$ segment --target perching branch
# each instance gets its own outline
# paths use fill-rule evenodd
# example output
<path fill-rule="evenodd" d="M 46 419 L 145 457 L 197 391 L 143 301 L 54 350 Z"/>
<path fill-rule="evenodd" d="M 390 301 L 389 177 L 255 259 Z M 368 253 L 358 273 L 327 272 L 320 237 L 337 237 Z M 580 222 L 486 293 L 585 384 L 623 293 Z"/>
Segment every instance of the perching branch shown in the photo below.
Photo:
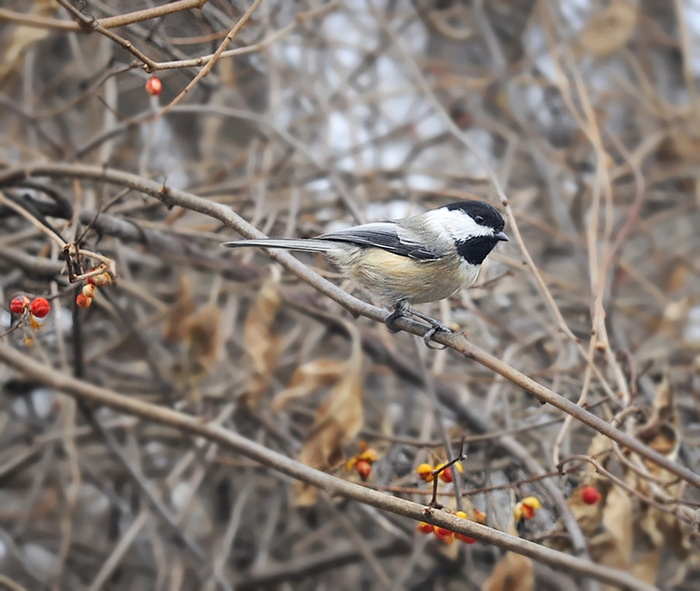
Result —
<path fill-rule="evenodd" d="M 27 178 L 44 176 L 52 178 L 81 178 L 124 186 L 151 196 L 168 206 L 179 206 L 217 219 L 243 236 L 249 238 L 266 238 L 264 234 L 251 225 L 228 207 L 129 173 L 85 165 L 36 163 L 6 170 L 0 176 L 0 186 L 7 186 Z M 434 340 L 485 366 L 536 397 L 540 402 L 550 404 L 581 422 L 682 479 L 700 489 L 700 475 L 673 461 L 548 388 L 475 346 L 462 335 L 451 333 L 436 333 Z M 361 315 L 382 323 L 387 312 L 354 297 L 323 278 L 290 254 L 278 251 L 268 251 L 268 256 L 282 265 L 302 280 L 341 305 L 355 315 Z M 396 324 L 397 329 L 421 336 L 426 332 L 426 326 L 402 317 Z"/>

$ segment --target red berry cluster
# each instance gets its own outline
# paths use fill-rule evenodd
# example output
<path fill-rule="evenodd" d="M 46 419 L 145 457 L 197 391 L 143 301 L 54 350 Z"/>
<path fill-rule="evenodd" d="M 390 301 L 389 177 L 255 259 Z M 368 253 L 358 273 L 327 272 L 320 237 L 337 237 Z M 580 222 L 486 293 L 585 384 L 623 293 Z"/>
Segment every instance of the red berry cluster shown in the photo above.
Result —
<path fill-rule="evenodd" d="M 437 539 L 446 544 L 452 544 L 455 539 L 467 544 L 472 544 L 476 542 L 476 539 L 453 531 L 448 529 L 430 524 L 426 522 L 420 522 L 417 528 L 419 532 L 426 534 L 434 534 Z M 486 514 L 478 510 L 474 509 L 471 521 L 482 524 L 486 523 Z M 470 519 L 469 515 L 463 511 L 458 511 L 453 514 L 464 519 Z"/>
<path fill-rule="evenodd" d="M 45 297 L 39 297 L 32 299 L 25 295 L 17 295 L 11 301 L 9 307 L 12 313 L 20 317 L 19 322 L 10 329 L 10 331 L 20 328 L 24 331 L 24 340 L 25 346 L 29 347 L 34 344 L 33 337 L 28 334 L 25 330 L 28 323 L 37 332 L 43 324 L 39 321 L 45 318 L 51 312 L 51 304 Z"/>
<path fill-rule="evenodd" d="M 38 297 L 32 300 L 27 295 L 21 295 L 13 298 L 10 303 L 10 309 L 13 314 L 20 315 L 25 315 L 28 311 L 33 318 L 42 319 L 48 315 L 51 309 L 51 305 L 47 299 L 43 297 Z"/>
<path fill-rule="evenodd" d="M 445 467 L 447 463 L 442 463 L 434 467 L 427 463 L 422 463 L 415 469 L 420 478 L 426 482 L 432 482 L 435 477 L 435 473 L 444 483 L 451 483 L 454 479 L 453 467 L 456 467 L 458 472 L 462 473 L 465 470 L 460 462 L 456 462 L 451 466 Z"/>

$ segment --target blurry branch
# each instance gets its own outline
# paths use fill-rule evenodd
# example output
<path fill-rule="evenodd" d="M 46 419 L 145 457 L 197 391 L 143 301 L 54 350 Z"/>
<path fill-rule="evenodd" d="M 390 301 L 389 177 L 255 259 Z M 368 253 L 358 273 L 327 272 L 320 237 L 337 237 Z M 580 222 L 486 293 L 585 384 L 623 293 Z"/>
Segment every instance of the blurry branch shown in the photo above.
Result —
<path fill-rule="evenodd" d="M 204 66 L 179 94 L 169 103 L 161 115 L 165 114 L 176 105 L 198 84 L 200 80 L 207 76 L 221 57 L 226 48 L 233 40 L 236 35 L 247 22 L 258 7 L 259 7 L 263 0 L 254 0 L 246 12 L 242 15 L 223 40 L 210 60 L 204 64 Z M 146 71 L 153 72 L 153 62 Z"/>
<path fill-rule="evenodd" d="M 260 41 L 250 45 L 224 51 L 219 55 L 214 53 L 187 60 L 178 60 L 166 62 L 156 62 L 154 65 L 154 70 L 161 70 L 202 66 L 215 58 L 218 59 L 242 55 L 263 50 L 286 36 L 296 29 L 299 25 L 307 21 L 335 10 L 339 7 L 339 0 L 331 0 L 331 1 L 315 9 L 297 14 L 293 22 L 281 28 Z"/>
<path fill-rule="evenodd" d="M 250 224 L 228 207 L 129 173 L 92 166 L 68 164 L 53 164 L 35 163 L 3 171 L 0 175 L 0 187 L 12 184 L 34 176 L 45 176 L 55 178 L 79 178 L 119 185 L 154 197 L 169 207 L 179 206 L 217 219 L 243 236 L 249 238 L 266 238 L 266 235 Z M 541 403 L 548 403 L 623 446 L 633 451 L 696 487 L 700 489 L 700 476 L 684 466 L 678 464 L 603 420 L 470 343 L 463 335 L 451 333 L 437 333 L 433 339 L 437 342 L 443 344 L 499 374 L 515 385 L 534 395 Z M 269 250 L 267 255 L 293 273 L 302 280 L 344 307 L 356 316 L 361 315 L 382 323 L 388 312 L 352 296 L 316 273 L 289 253 Z M 421 336 L 427 331 L 425 325 L 403 317 L 395 323 L 398 329 Z"/>
<path fill-rule="evenodd" d="M 177 0 L 172 2 L 151 8 L 136 11 L 115 16 L 98 19 L 90 16 L 86 17 L 104 29 L 109 29 L 164 16 L 169 14 L 201 7 L 209 0 Z M 0 20 L 31 27 L 78 32 L 88 32 L 93 29 L 92 25 L 80 19 L 82 23 L 69 22 L 61 20 L 20 13 L 5 9 L 0 9 Z"/>
<path fill-rule="evenodd" d="M 176 105 L 172 110 L 172 114 L 179 114 L 194 113 L 215 116 L 235 118 L 253 123 L 261 127 L 266 134 L 271 132 L 288 145 L 302 155 L 320 171 L 328 177 L 356 222 L 364 222 L 363 214 L 339 173 L 333 169 L 329 169 L 306 145 L 285 129 L 275 124 L 270 118 L 242 109 L 219 107 L 214 107 L 210 105 Z M 129 129 L 137 126 L 143 121 L 159 116 L 160 112 L 147 111 L 96 136 L 77 149 L 68 159 L 82 159 L 90 152 L 94 150 L 104 142 Z"/>
<path fill-rule="evenodd" d="M 106 30 L 203 6 L 209 0 L 179 0 L 164 5 L 115 16 L 98 19 L 82 13 L 80 17 L 73 13 L 81 23 L 77 23 L 20 13 L 0 8 L 0 20 L 32 27 L 78 32 L 89 32 L 94 31 L 105 34 Z M 150 59 L 144 61 L 140 53 L 136 57 L 144 62 L 146 71 L 151 72 L 162 70 L 197 67 L 225 58 L 253 53 L 263 50 L 288 35 L 305 22 L 334 11 L 340 6 L 339 0 L 333 0 L 316 8 L 295 15 L 294 21 L 272 33 L 257 43 L 194 58 L 162 62 L 156 62 Z M 126 49 L 132 51 L 125 45 L 131 43 L 121 38 L 107 36 Z"/>
<path fill-rule="evenodd" d="M 270 468 L 323 490 L 331 496 L 339 496 L 376 507 L 381 510 L 416 520 L 425 521 L 535 559 L 550 565 L 615 585 L 646 591 L 656 590 L 654 586 L 642 582 L 625 572 L 592 563 L 539 545 L 439 510 L 430 510 L 423 505 L 368 488 L 311 468 L 241 436 L 216 424 L 205 424 L 200 418 L 149 403 L 79 380 L 39 362 L 7 345 L 0 344 L 0 361 L 22 372 L 26 377 L 86 402 L 100 404 L 121 412 L 205 438 L 257 461 Z"/>
<path fill-rule="evenodd" d="M 151 71 L 150 69 L 154 63 L 150 58 L 135 47 L 132 42 L 103 27 L 98 20 L 91 16 L 72 6 L 68 0 L 58 0 L 56 1 L 75 17 L 82 24 L 85 29 L 94 31 L 101 34 L 122 47 L 122 48 L 131 53 L 138 59 L 144 63 L 147 71 Z"/>
<path fill-rule="evenodd" d="M 679 505 L 678 501 L 665 495 L 661 501 L 645 494 L 636 487 L 629 485 L 621 478 L 615 475 L 608 470 L 598 461 L 591 457 L 584 455 L 572 455 L 561 461 L 557 466 L 561 473 L 567 473 L 564 467 L 567 463 L 576 462 L 585 462 L 591 464 L 595 469 L 596 473 L 603 475 L 615 484 L 623 489 L 632 497 L 636 497 L 643 502 L 653 506 L 660 511 L 671 514 L 688 524 L 694 524 L 697 520 L 694 510 L 687 506 Z"/>

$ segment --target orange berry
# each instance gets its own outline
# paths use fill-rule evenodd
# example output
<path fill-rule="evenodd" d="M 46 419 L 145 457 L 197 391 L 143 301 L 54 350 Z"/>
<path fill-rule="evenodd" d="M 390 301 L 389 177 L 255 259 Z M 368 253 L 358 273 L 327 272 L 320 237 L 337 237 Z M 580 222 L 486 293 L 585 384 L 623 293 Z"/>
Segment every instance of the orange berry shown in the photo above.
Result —
<path fill-rule="evenodd" d="M 478 541 L 474 538 L 470 537 L 463 534 L 456 533 L 455 535 L 457 539 L 458 539 L 464 543 L 468 544 L 472 544 Z M 469 519 L 467 513 L 463 511 L 459 511 L 455 512 L 456 517 L 457 516 L 465 519 Z"/>
<path fill-rule="evenodd" d="M 455 534 L 453 531 L 440 527 L 435 527 L 434 532 L 435 536 L 440 540 L 450 545 L 454 540 Z"/>
<path fill-rule="evenodd" d="M 366 448 L 358 454 L 358 460 L 363 460 L 372 463 L 376 462 L 378 458 L 378 454 L 374 449 L 370 448 Z"/>
<path fill-rule="evenodd" d="M 585 504 L 592 505 L 598 503 L 602 499 L 602 495 L 595 486 L 586 486 L 583 490 L 581 496 L 582 500 Z"/>
<path fill-rule="evenodd" d="M 541 508 L 541 503 L 537 497 L 531 496 L 519 501 L 514 508 L 514 516 L 516 520 L 527 519 L 531 519 L 534 517 L 536 510 Z"/>
<path fill-rule="evenodd" d="M 160 79 L 155 76 L 151 76 L 148 80 L 145 85 L 146 90 L 151 96 L 155 96 L 159 95 L 162 91 L 163 85 Z"/>
<path fill-rule="evenodd" d="M 365 460 L 358 460 L 355 465 L 355 469 L 363 481 L 366 481 L 369 477 L 371 473 L 372 468 L 371 463 Z"/>
<path fill-rule="evenodd" d="M 10 309 L 13 314 L 20 314 L 24 313 L 30 304 L 30 300 L 28 296 L 23 295 L 21 296 L 17 296 L 12 299 L 10 303 Z"/>
<path fill-rule="evenodd" d="M 433 478 L 432 471 L 433 473 L 433 468 L 430 464 L 422 463 L 415 469 L 420 478 L 426 482 L 432 482 Z"/>
<path fill-rule="evenodd" d="M 33 300 L 30 305 L 30 309 L 33 316 L 37 318 L 42 318 L 46 317 L 49 313 L 51 309 L 50 303 L 47 299 L 42 297 L 38 297 Z"/>
<path fill-rule="evenodd" d="M 473 521 L 480 524 L 485 524 L 487 520 L 487 517 L 485 513 L 477 509 L 473 509 Z"/>

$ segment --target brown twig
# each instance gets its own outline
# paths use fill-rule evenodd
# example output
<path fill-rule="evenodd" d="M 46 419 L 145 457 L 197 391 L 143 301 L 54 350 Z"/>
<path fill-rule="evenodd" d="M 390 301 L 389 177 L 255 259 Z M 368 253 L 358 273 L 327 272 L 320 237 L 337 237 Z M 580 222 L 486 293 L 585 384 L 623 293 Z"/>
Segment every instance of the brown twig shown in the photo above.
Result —
<path fill-rule="evenodd" d="M 625 572 L 589 562 L 501 532 L 469 520 L 462 519 L 444 511 L 430 510 L 423 505 L 388 495 L 316 470 L 282 455 L 222 427 L 202 422 L 199 418 L 120 394 L 71 377 L 55 370 L 5 345 L 0 344 L 0 360 L 38 382 L 85 401 L 103 405 L 122 412 L 205 438 L 262 463 L 270 468 L 323 490 L 331 496 L 340 496 L 373 506 L 379 509 L 418 521 L 424 521 L 541 561 L 601 581 L 644 591 L 657 590 L 654 586 L 646 584 Z"/>
<path fill-rule="evenodd" d="M 676 463 L 565 398 L 470 343 L 466 338 L 459 334 L 439 332 L 435 336 L 435 341 L 447 346 L 499 374 L 515 385 L 534 395 L 540 402 L 547 403 L 572 416 L 581 422 L 679 477 L 700 489 L 700 476 L 687 468 Z M 229 208 L 185 192 L 165 186 L 130 173 L 83 165 L 55 164 L 38 163 L 6 170 L 0 173 L 0 186 L 4 186 L 29 177 L 38 176 L 80 178 L 126 186 L 156 198 L 168 206 L 177 205 L 212 217 L 219 220 L 242 235 L 249 238 L 266 238 L 264 234 L 249 224 Z M 365 316 L 376 321 L 383 322 L 387 312 L 352 296 L 326 280 L 288 253 L 271 251 L 268 255 L 310 285 L 356 315 Z M 426 332 L 426 326 L 405 318 L 397 322 L 397 328 L 421 336 Z"/>

